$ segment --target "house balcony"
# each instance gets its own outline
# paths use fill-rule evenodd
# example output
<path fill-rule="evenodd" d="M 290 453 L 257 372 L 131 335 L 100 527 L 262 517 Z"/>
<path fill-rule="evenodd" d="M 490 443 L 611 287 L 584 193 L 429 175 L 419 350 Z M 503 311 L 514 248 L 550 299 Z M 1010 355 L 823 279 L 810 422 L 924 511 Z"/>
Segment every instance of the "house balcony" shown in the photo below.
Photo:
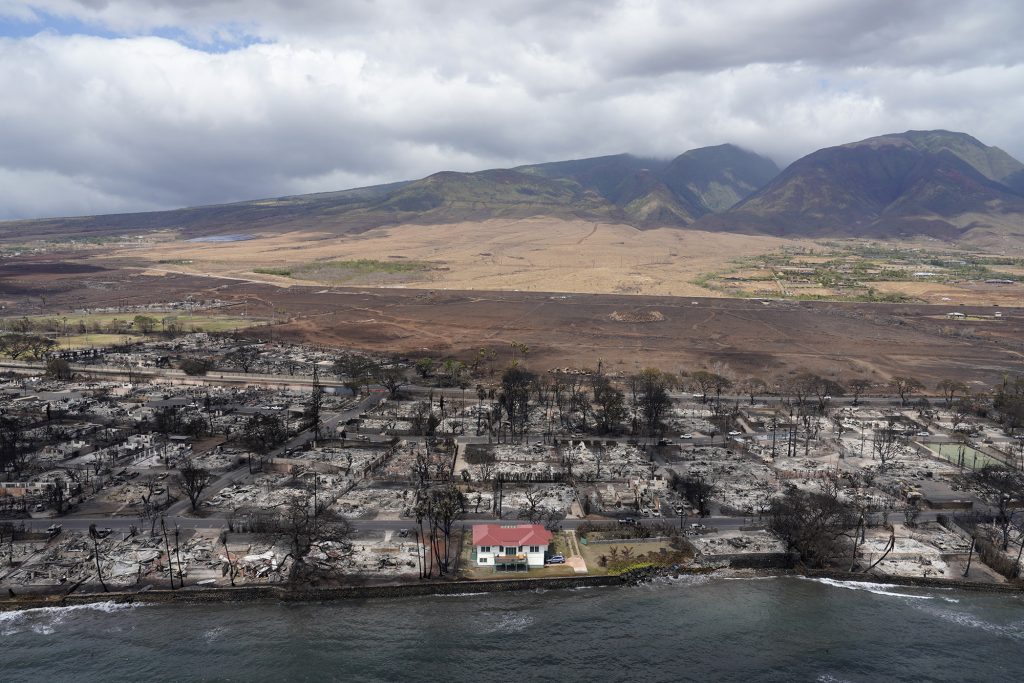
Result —
<path fill-rule="evenodd" d="M 494 567 L 495 571 L 529 571 L 527 554 L 517 554 L 515 555 L 501 555 L 495 556 Z"/>

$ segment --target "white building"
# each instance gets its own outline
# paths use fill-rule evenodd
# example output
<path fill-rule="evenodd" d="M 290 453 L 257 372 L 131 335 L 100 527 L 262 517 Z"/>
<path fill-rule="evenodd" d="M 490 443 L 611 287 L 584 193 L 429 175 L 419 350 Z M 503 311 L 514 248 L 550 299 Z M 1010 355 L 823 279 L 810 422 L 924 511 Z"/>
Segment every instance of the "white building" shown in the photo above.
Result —
<path fill-rule="evenodd" d="M 473 524 L 473 537 L 474 553 L 477 566 L 491 566 L 497 571 L 527 571 L 531 568 L 544 566 L 546 554 L 553 537 L 552 533 L 541 525 L 529 524 L 503 525 L 493 524 Z"/>

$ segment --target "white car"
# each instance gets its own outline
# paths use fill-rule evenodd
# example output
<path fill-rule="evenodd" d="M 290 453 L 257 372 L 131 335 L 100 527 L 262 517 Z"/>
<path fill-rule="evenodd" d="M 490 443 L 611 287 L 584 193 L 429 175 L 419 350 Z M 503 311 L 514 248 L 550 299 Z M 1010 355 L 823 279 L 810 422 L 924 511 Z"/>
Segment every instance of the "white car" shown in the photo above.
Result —
<path fill-rule="evenodd" d="M 679 436 L 680 439 L 690 439 L 694 438 L 692 433 L 686 433 Z"/>
<path fill-rule="evenodd" d="M 733 437 L 742 435 L 742 432 L 733 430 L 735 431 L 732 431 L 728 432 L 728 435 Z"/>

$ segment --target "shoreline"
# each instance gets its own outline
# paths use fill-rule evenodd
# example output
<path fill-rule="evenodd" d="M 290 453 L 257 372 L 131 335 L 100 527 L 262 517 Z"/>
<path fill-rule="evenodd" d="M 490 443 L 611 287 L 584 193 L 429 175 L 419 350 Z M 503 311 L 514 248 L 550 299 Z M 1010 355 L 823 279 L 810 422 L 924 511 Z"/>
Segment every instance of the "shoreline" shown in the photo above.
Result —
<path fill-rule="evenodd" d="M 868 575 L 835 570 L 733 569 L 690 567 L 670 568 L 646 568 L 619 575 L 541 578 L 525 578 L 473 581 L 437 581 L 417 583 L 342 586 L 327 588 L 291 588 L 271 585 L 209 588 L 163 589 L 78 593 L 64 595 L 39 593 L 0 599 L 0 612 L 6 612 L 53 607 L 68 607 L 102 603 L 129 604 L 188 604 L 251 602 L 325 602 L 430 596 L 482 594 L 534 590 L 552 590 L 608 586 L 636 586 L 662 577 L 705 576 L 727 578 L 743 578 L 792 577 L 912 587 L 999 593 L 1024 593 L 1024 583 L 995 584 L 951 579 Z"/>

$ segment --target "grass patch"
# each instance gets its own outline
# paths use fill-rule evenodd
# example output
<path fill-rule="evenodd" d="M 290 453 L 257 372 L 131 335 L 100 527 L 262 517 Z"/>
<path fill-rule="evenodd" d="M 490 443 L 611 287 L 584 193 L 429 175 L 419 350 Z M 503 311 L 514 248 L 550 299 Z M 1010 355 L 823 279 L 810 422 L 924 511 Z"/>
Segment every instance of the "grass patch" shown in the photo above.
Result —
<path fill-rule="evenodd" d="M 154 332 L 158 333 L 172 325 L 180 332 L 224 332 L 263 324 L 263 320 L 249 317 L 199 314 L 183 314 L 179 311 L 167 312 L 150 311 L 143 313 L 132 312 L 39 316 L 27 316 L 28 320 L 33 323 L 34 332 L 52 336 L 59 341 L 66 339 L 103 338 L 109 343 L 128 337 L 138 336 L 131 325 L 136 315 L 143 315 L 156 319 Z M 24 319 L 20 317 L 0 318 L 0 327 L 8 329 L 13 322 Z M 94 341 L 93 345 L 100 344 Z"/>
<path fill-rule="evenodd" d="M 57 338 L 58 348 L 63 349 L 77 349 L 97 347 L 107 347 L 122 344 L 134 343 L 146 339 L 142 336 L 138 335 L 110 334 L 99 333 L 95 334 L 83 334 Z"/>
<path fill-rule="evenodd" d="M 374 273 L 402 273 L 427 271 L 433 269 L 433 264 L 419 261 L 384 261 L 369 259 L 333 261 L 310 264 L 309 270 L 320 270 L 333 269 L 349 271 L 357 275 L 364 275 Z"/>
<path fill-rule="evenodd" d="M 258 267 L 253 269 L 253 272 L 259 274 L 287 277 L 292 277 L 292 270 L 287 268 L 265 267 Z"/>
<path fill-rule="evenodd" d="M 321 261 L 294 266 L 282 267 L 273 266 L 253 268 L 252 273 L 310 280 L 343 282 L 355 279 L 376 276 L 397 276 L 429 272 L 438 266 L 434 263 L 419 261 L 402 260 L 398 261 L 385 261 L 373 259 L 359 259 L 355 260 Z"/>

